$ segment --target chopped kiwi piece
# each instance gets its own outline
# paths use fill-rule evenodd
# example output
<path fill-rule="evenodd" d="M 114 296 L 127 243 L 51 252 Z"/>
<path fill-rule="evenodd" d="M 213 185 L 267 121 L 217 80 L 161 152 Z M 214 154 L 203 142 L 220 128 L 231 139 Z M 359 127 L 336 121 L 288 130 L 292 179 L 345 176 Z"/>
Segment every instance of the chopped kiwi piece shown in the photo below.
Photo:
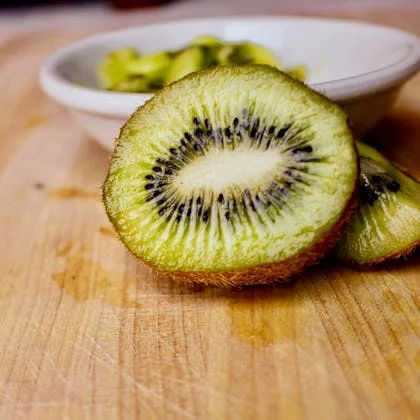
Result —
<path fill-rule="evenodd" d="M 204 57 L 203 49 L 197 46 L 195 46 L 186 49 L 177 56 L 171 63 L 167 72 L 166 79 L 166 83 L 171 83 L 193 72 L 199 71 L 202 68 Z"/>
<path fill-rule="evenodd" d="M 167 52 L 147 55 L 138 58 L 129 63 L 127 67 L 127 73 L 130 75 L 138 75 L 144 77 L 150 87 L 149 91 L 159 89 L 163 87 L 167 72 L 171 63 L 171 55 Z"/>
<path fill-rule="evenodd" d="M 131 77 L 117 83 L 113 88 L 118 91 L 123 92 L 131 93 L 144 92 L 148 92 L 151 88 L 147 80 L 143 77 Z"/>
<path fill-rule="evenodd" d="M 138 55 L 134 49 L 130 48 L 124 48 L 117 51 L 108 54 L 108 55 L 104 61 L 100 63 L 98 70 L 99 80 L 102 86 L 106 89 L 114 89 L 117 85 L 125 80 L 127 76 L 127 65 L 132 61 L 136 59 Z"/>
<path fill-rule="evenodd" d="M 220 64 L 230 64 L 230 57 L 231 55 L 234 51 L 235 47 L 232 45 L 221 45 L 214 48 L 214 55 L 219 65 Z"/>
<path fill-rule="evenodd" d="M 283 70 L 283 69 L 279 61 L 273 53 L 267 49 L 259 45 L 253 43 L 245 42 L 247 43 L 242 43 L 236 46 L 234 52 L 230 55 L 230 59 L 233 64 L 263 64 L 278 68 L 278 69 Z"/>
<path fill-rule="evenodd" d="M 420 184 L 393 166 L 387 159 L 374 149 L 363 143 L 358 143 L 361 170 L 360 177 L 360 206 L 340 240 L 336 249 L 337 256 L 344 260 L 359 264 L 373 264 L 406 255 L 416 248 L 420 243 Z"/>
<path fill-rule="evenodd" d="M 162 71 L 168 67 L 171 61 L 170 55 L 166 52 L 152 54 L 148 55 L 144 55 L 133 60 L 127 64 L 126 70 L 128 74 L 133 75 L 146 75 L 151 74 Z"/>
<path fill-rule="evenodd" d="M 251 65 L 247 66 L 220 66 L 192 74 L 162 89 L 149 101 L 138 109 L 124 126 L 117 141 L 103 189 L 104 204 L 109 217 L 127 248 L 136 256 L 175 279 L 223 286 L 264 283 L 286 278 L 322 257 L 334 244 L 353 208 L 358 177 L 358 164 L 352 134 L 346 123 L 347 117 L 339 107 L 295 80 L 272 67 Z"/>
<path fill-rule="evenodd" d="M 305 67 L 303 66 L 297 66 L 287 71 L 288 74 L 292 77 L 298 80 L 303 82 L 306 78 L 307 74 L 307 71 Z"/>
<path fill-rule="evenodd" d="M 211 47 L 222 44 L 221 40 L 214 36 L 208 35 L 203 35 L 196 38 L 192 41 L 191 45 L 196 46 L 200 46 Z"/>

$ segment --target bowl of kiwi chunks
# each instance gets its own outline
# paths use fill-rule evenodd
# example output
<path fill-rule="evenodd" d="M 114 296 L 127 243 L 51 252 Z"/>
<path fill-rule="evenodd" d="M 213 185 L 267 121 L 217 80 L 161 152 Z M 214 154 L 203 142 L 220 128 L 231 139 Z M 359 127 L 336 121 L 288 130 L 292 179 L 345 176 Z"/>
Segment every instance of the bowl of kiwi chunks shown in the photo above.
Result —
<path fill-rule="evenodd" d="M 236 17 L 196 19 L 152 24 L 93 36 L 64 47 L 48 58 L 40 70 L 40 84 L 45 93 L 65 107 L 90 136 L 111 151 L 120 129 L 132 113 L 161 89 L 191 73 L 221 66 L 260 64 L 271 66 L 287 73 L 341 106 L 349 116 L 354 131 L 359 135 L 364 134 L 380 120 L 393 104 L 404 82 L 418 70 L 420 59 L 420 44 L 417 36 L 395 29 L 363 23 L 331 19 L 290 17 L 244 16 Z"/>
<path fill-rule="evenodd" d="M 328 255 L 358 265 L 371 265 L 410 254 L 420 243 L 420 184 L 396 168 L 374 149 L 357 141 L 348 124 L 348 116 L 339 106 L 284 72 L 272 66 L 249 64 L 240 66 L 217 66 L 190 74 L 160 90 L 131 116 L 118 135 L 103 188 L 103 201 L 108 216 L 122 242 L 132 254 L 154 269 L 179 282 L 234 287 L 285 281 Z"/>

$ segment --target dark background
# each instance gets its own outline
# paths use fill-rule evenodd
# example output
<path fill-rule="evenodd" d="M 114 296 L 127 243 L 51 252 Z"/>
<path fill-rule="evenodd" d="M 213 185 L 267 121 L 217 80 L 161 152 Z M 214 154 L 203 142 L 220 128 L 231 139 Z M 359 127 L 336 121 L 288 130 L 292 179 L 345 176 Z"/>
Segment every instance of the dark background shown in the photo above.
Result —
<path fill-rule="evenodd" d="M 130 8 L 145 7 L 156 6 L 173 0 L 0 0 L 0 9 L 8 9 L 26 7 L 49 6 L 69 5 L 99 3 L 109 4 L 110 5 L 119 8 Z"/>

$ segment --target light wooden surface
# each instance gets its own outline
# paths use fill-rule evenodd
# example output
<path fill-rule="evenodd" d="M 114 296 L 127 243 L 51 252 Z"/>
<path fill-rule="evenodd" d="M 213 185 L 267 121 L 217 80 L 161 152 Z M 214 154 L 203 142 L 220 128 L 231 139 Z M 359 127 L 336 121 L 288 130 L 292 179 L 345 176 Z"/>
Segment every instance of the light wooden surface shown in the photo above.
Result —
<path fill-rule="evenodd" d="M 175 286 L 164 278 L 159 278 L 129 255 L 112 233 L 100 202 L 100 189 L 107 167 L 107 153 L 85 136 L 65 113 L 41 94 L 36 83 L 37 70 L 44 57 L 59 46 L 101 28 L 85 28 L 21 33 L 0 42 L 0 419 L 8 419 L 286 419 L 420 419 L 420 262 L 419 253 L 408 261 L 384 266 L 372 271 L 362 271 L 329 264 L 308 271 L 290 285 L 233 291 Z M 407 85 L 394 113 L 373 133 L 382 150 L 420 177 L 420 74 Z M 420 33 L 420 11 L 411 13 L 356 14 L 352 16 L 394 24 Z"/>

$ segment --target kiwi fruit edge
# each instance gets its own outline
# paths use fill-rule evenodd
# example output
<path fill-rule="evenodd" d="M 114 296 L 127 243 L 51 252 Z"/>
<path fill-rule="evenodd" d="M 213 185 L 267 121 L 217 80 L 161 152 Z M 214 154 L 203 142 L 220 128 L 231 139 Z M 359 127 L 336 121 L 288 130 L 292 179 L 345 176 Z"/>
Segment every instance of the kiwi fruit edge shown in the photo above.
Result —
<path fill-rule="evenodd" d="M 349 222 L 342 236 L 337 243 L 333 255 L 341 261 L 351 265 L 356 265 L 362 268 L 370 268 L 375 265 L 407 257 L 420 247 L 420 183 L 410 175 L 406 169 L 391 163 L 384 156 L 371 146 L 363 142 L 357 142 L 357 147 L 361 163 L 360 184 L 359 189 L 361 198 L 359 205 Z M 411 220 L 406 220 L 406 227 L 413 229 L 410 240 L 404 240 L 401 244 L 393 245 L 383 241 L 391 241 L 396 242 L 392 237 L 383 239 L 372 249 L 370 255 L 365 246 L 365 252 L 354 248 L 368 228 L 372 230 L 381 226 L 385 228 L 390 225 L 381 221 L 381 214 L 372 214 L 372 221 L 368 223 L 362 213 L 379 212 L 380 199 L 386 200 L 384 206 L 390 206 L 388 197 L 394 195 L 397 203 L 393 203 L 396 207 L 395 213 L 400 212 L 408 205 L 415 208 L 417 203 L 417 215 L 410 214 Z M 368 177 L 373 176 L 364 172 L 364 159 L 369 159 L 377 170 L 375 175 L 383 178 L 374 180 L 379 184 L 366 185 Z M 360 220 L 368 227 L 363 230 L 355 232 L 355 223 Z M 401 238 L 406 234 L 401 230 L 396 237 Z M 416 195 L 418 201 L 416 202 L 414 195 Z"/>

